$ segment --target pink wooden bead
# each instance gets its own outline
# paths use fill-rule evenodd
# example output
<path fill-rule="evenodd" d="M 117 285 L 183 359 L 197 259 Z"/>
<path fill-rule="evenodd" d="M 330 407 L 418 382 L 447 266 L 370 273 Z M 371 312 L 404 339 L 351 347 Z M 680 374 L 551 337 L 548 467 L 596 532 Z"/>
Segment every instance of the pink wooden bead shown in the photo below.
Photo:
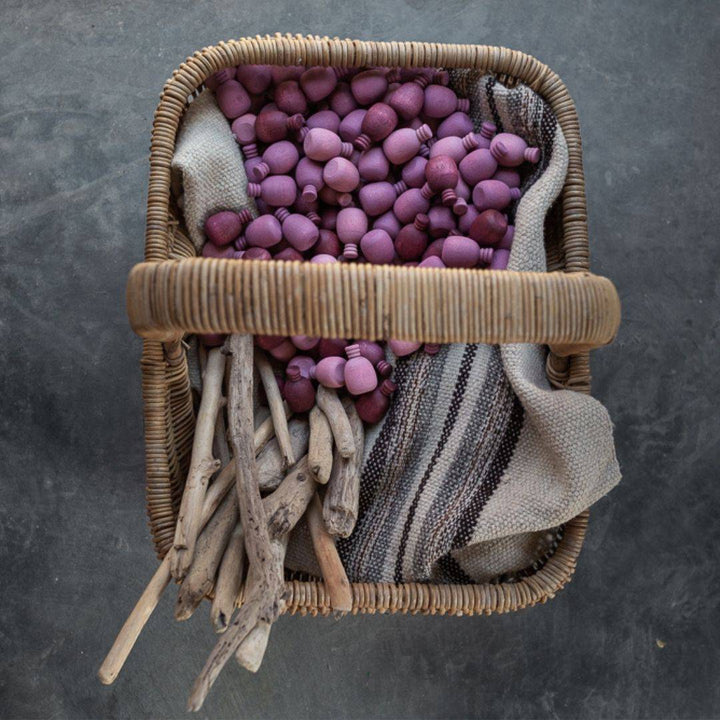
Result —
<path fill-rule="evenodd" d="M 305 70 L 305 66 L 292 66 L 272 65 L 271 68 L 272 82 L 276 86 L 287 80 L 299 80 Z"/>
<path fill-rule="evenodd" d="M 320 337 L 312 337 L 304 335 L 295 335 L 290 337 L 290 339 L 297 348 L 304 351 L 309 351 L 317 347 L 320 341 Z"/>
<path fill-rule="evenodd" d="M 229 80 L 219 86 L 215 91 L 215 95 L 219 108 L 228 119 L 234 119 L 248 112 L 251 106 L 251 100 L 246 90 L 240 83 L 235 80 Z"/>
<path fill-rule="evenodd" d="M 328 97 L 334 90 L 337 84 L 337 76 L 332 67 L 326 67 L 316 66 L 310 68 L 304 72 L 300 78 L 300 85 L 305 95 L 310 102 L 316 103 Z"/>
<path fill-rule="evenodd" d="M 374 229 L 364 234 L 360 242 L 360 248 L 364 257 L 370 262 L 374 264 L 391 264 L 395 255 L 395 251 L 392 238 L 385 230 L 379 229 Z"/>
<path fill-rule="evenodd" d="M 428 160 L 420 155 L 417 155 L 408 162 L 402 168 L 401 178 L 408 188 L 421 188 L 425 182 L 425 170 Z"/>
<path fill-rule="evenodd" d="M 512 225 L 508 225 L 505 233 L 501 240 L 496 247 L 496 249 L 510 250 L 512 247 L 515 231 L 515 227 Z"/>
<path fill-rule="evenodd" d="M 310 357 L 306 355 L 297 355 L 292 358 L 288 364 L 288 370 L 294 367 L 300 370 L 301 376 L 308 379 L 312 378 L 313 371 L 316 365 L 315 361 Z"/>
<path fill-rule="evenodd" d="M 388 182 L 379 182 L 366 184 L 360 190 L 358 195 L 361 206 L 367 215 L 371 217 L 376 217 L 385 213 L 392 207 L 398 194 L 396 188 Z"/>
<path fill-rule="evenodd" d="M 320 162 L 325 162 L 335 157 L 341 156 L 347 158 L 352 154 L 353 150 L 352 146 L 348 143 L 344 143 L 338 135 L 328 130 L 321 128 L 314 128 L 309 131 L 303 142 L 303 148 L 306 155 L 313 160 Z"/>
<path fill-rule="evenodd" d="M 310 263 L 321 264 L 337 263 L 337 258 L 331 255 L 327 254 L 319 254 L 314 256 L 310 259 Z"/>
<path fill-rule="evenodd" d="M 394 240 L 396 237 L 402 226 L 392 211 L 392 209 L 376 218 L 373 223 L 373 229 L 379 229 L 383 230 Z"/>
<path fill-rule="evenodd" d="M 326 184 L 337 191 L 345 193 L 350 192 L 356 189 L 360 180 L 360 176 L 357 168 L 347 159 L 341 157 L 337 157 L 328 161 L 324 167 L 323 174 L 323 178 Z"/>
<path fill-rule="evenodd" d="M 367 423 L 372 424 L 380 422 L 387 412 L 390 404 L 390 398 L 397 386 L 392 380 L 385 379 L 381 385 L 371 392 L 362 395 L 355 400 L 355 407 L 360 419 Z"/>
<path fill-rule="evenodd" d="M 398 118 L 396 113 L 393 108 L 386 104 L 379 102 L 371 106 L 363 119 L 361 127 L 361 133 L 354 141 L 354 146 L 360 150 L 367 150 L 371 144 L 384 139 L 394 130 L 398 122 Z"/>
<path fill-rule="evenodd" d="M 458 198 L 454 190 L 459 178 L 458 168 L 454 160 L 450 156 L 439 155 L 430 158 L 425 169 L 425 173 L 427 181 L 421 189 L 422 196 L 429 200 L 436 194 L 441 193 L 441 201 L 444 206 L 452 206 Z"/>
<path fill-rule="evenodd" d="M 385 352 L 383 348 L 379 343 L 367 340 L 363 340 L 361 339 L 356 342 L 359 348 L 361 355 L 366 358 L 376 367 L 380 362 L 385 360 Z"/>
<path fill-rule="evenodd" d="M 285 113 L 279 110 L 272 110 L 264 109 L 258 115 L 255 124 L 255 131 L 259 140 L 266 143 L 271 143 L 283 140 L 287 137 L 289 130 L 298 131 L 304 124 L 304 118 L 299 114 L 289 116 Z"/>
<path fill-rule="evenodd" d="M 393 353 L 398 357 L 404 357 L 413 353 L 421 347 L 422 343 L 413 341 L 405 341 L 393 339 L 388 340 L 388 345 Z"/>
<path fill-rule="evenodd" d="M 422 259 L 424 260 L 432 256 L 440 257 L 442 253 L 442 249 L 444 242 L 444 238 L 437 238 L 430 243 L 422 255 Z M 452 234 L 456 234 L 454 231 Z"/>
<path fill-rule="evenodd" d="M 468 237 L 452 235 L 446 238 L 444 244 L 441 258 L 447 267 L 454 268 L 472 268 L 478 265 L 478 263 L 489 263 L 492 258 L 493 249 L 487 248 L 480 248 L 476 242 Z"/>
<path fill-rule="evenodd" d="M 269 248 L 278 244 L 282 239 L 282 230 L 280 222 L 273 215 L 262 215 L 250 222 L 245 231 L 245 237 L 248 246 L 253 247 Z"/>
<path fill-rule="evenodd" d="M 284 388 L 284 397 L 293 412 L 298 413 L 302 413 L 307 412 L 312 409 L 315 404 L 315 390 L 313 384 L 309 379 L 302 376 L 301 370 L 297 367 L 288 367 L 286 375 L 287 377 Z"/>
<path fill-rule="evenodd" d="M 280 345 L 289 338 L 282 336 L 260 335 L 256 335 L 254 339 L 256 345 L 263 349 L 268 351 Z"/>
<path fill-rule="evenodd" d="M 418 115 L 422 109 L 425 97 L 424 89 L 428 84 L 428 79 L 421 75 L 416 77 L 412 80 L 401 85 L 394 91 L 389 99 L 389 103 L 400 117 L 404 120 L 410 120 Z"/>
<path fill-rule="evenodd" d="M 419 263 L 418 267 L 429 268 L 436 268 L 441 269 L 446 267 L 441 258 L 435 255 L 433 255 L 424 259 Z"/>
<path fill-rule="evenodd" d="M 352 93 L 358 103 L 367 106 L 378 101 L 384 96 L 388 86 L 388 82 L 386 77 L 387 71 L 378 68 L 364 71 L 359 73 L 353 77 L 350 84 Z"/>
<path fill-rule="evenodd" d="M 493 138 L 490 147 L 490 151 L 499 164 L 506 167 L 515 167 L 521 165 L 524 160 L 534 164 L 538 162 L 540 158 L 540 148 L 530 148 L 524 140 L 516 135 L 508 133 L 500 133 Z"/>
<path fill-rule="evenodd" d="M 295 173 L 295 179 L 303 200 L 311 202 L 316 200 L 319 192 L 324 185 L 323 172 L 323 165 L 307 157 L 302 157 L 298 162 Z"/>
<path fill-rule="evenodd" d="M 496 249 L 493 254 L 492 260 L 490 264 L 490 269 L 495 270 L 503 270 L 507 269 L 510 253 L 510 251 L 505 249 Z"/>
<path fill-rule="evenodd" d="M 344 372 L 347 360 L 343 357 L 333 355 L 322 357 L 311 372 L 311 377 L 321 385 L 328 388 L 338 389 L 345 386 L 345 377 Z"/>
<path fill-rule="evenodd" d="M 258 247 L 251 247 L 245 251 L 242 258 L 244 260 L 270 260 L 272 256 L 267 249 Z"/>
<path fill-rule="evenodd" d="M 279 207 L 290 206 L 295 202 L 297 191 L 297 185 L 292 177 L 281 175 L 268 177 L 260 183 L 248 183 L 247 188 L 247 192 L 249 196 L 254 198 L 259 197 L 270 206 Z"/>
<path fill-rule="evenodd" d="M 473 190 L 472 200 L 477 209 L 482 212 L 483 210 L 490 209 L 502 210 L 509 205 L 512 200 L 517 199 L 522 195 L 518 188 L 510 188 L 501 181 L 493 180 L 485 180 L 478 183 Z"/>
<path fill-rule="evenodd" d="M 340 118 L 344 118 L 358 107 L 357 102 L 352 94 L 349 84 L 345 82 L 339 82 L 329 99 L 330 107 Z"/>
<path fill-rule="evenodd" d="M 457 111 L 450 115 L 440 123 L 437 132 L 438 140 L 450 136 L 455 136 L 461 138 L 474 131 L 473 123 L 467 113 Z"/>
<path fill-rule="evenodd" d="M 319 229 L 319 239 L 313 249 L 314 254 L 326 254 L 334 257 L 338 257 L 341 251 L 341 245 L 338 237 L 333 231 L 326 229 Z"/>
<path fill-rule="evenodd" d="M 358 169 L 360 178 L 367 182 L 376 182 L 385 180 L 390 170 L 390 165 L 383 151 L 380 147 L 374 147 L 361 154 L 358 163 Z"/>
<path fill-rule="evenodd" d="M 299 159 L 299 154 L 295 145 L 287 140 L 283 140 L 272 144 L 264 151 L 261 163 L 253 168 L 253 180 L 259 182 L 269 175 L 287 174 L 292 171 L 297 164 Z"/>
<path fill-rule="evenodd" d="M 235 78 L 236 69 L 233 67 L 227 67 L 213 74 L 205 81 L 205 85 L 214 92 L 222 84 Z"/>
<path fill-rule="evenodd" d="M 429 154 L 431 158 L 436 156 L 445 155 L 452 157 L 455 162 L 459 163 L 470 153 L 477 148 L 477 142 L 475 134 L 470 133 L 461 138 L 454 136 L 448 136 L 433 143 L 430 149 Z"/>
<path fill-rule="evenodd" d="M 428 244 L 428 235 L 426 231 L 428 226 L 428 216 L 423 214 L 418 214 L 413 224 L 408 224 L 401 229 L 394 243 L 396 252 L 401 259 L 405 261 L 412 261 L 420 259 Z"/>
<path fill-rule="evenodd" d="M 209 241 L 218 247 L 223 247 L 232 243 L 240 234 L 244 225 L 248 224 L 252 219 L 252 215 L 249 209 L 244 209 L 239 213 L 231 211 L 223 211 L 215 213 L 207 218 L 204 224 L 204 232 Z"/>
<path fill-rule="evenodd" d="M 317 127 L 329 130 L 337 134 L 339 132 L 340 118 L 337 114 L 331 110 L 321 110 L 309 116 L 306 121 L 306 128 L 311 129 Z"/>
<path fill-rule="evenodd" d="M 269 87 L 272 81 L 272 70 L 270 65 L 239 65 L 236 71 L 236 78 L 246 89 L 249 93 L 256 94 L 264 93 Z"/>
<path fill-rule="evenodd" d="M 278 252 L 273 255 L 273 259 L 277 261 L 286 261 L 290 262 L 295 261 L 302 261 L 305 259 L 303 255 L 293 248 L 291 247 L 289 248 L 285 248 Z"/>
<path fill-rule="evenodd" d="M 339 135 L 343 141 L 352 143 L 361 133 L 362 122 L 368 111 L 360 108 L 352 111 L 344 117 L 340 124 Z"/>
<path fill-rule="evenodd" d="M 429 221 L 429 233 L 432 238 L 440 238 L 444 237 L 452 230 L 456 228 L 456 223 L 454 215 L 450 208 L 439 205 L 435 205 L 430 208 L 427 214 Z"/>
<path fill-rule="evenodd" d="M 425 95 L 423 107 L 423 113 L 432 118 L 445 118 L 455 111 L 468 112 L 470 104 L 468 99 L 459 99 L 452 89 L 439 85 L 432 85 L 425 89 Z"/>
<path fill-rule="evenodd" d="M 282 343 L 275 347 L 270 349 L 269 352 L 274 358 L 283 362 L 287 362 L 296 355 L 297 349 L 289 339 L 284 339 Z"/>
<path fill-rule="evenodd" d="M 491 122 L 483 122 L 481 126 L 480 132 L 475 135 L 479 148 L 489 149 L 493 138 L 497 132 L 497 128 L 495 124 Z"/>
<path fill-rule="evenodd" d="M 502 181 L 511 188 L 519 188 L 521 183 L 520 174 L 515 170 L 507 168 L 499 168 L 492 177 L 491 179 Z"/>
<path fill-rule="evenodd" d="M 495 245 L 501 241 L 507 231 L 508 225 L 505 215 L 494 209 L 489 209 L 480 213 L 470 227 L 469 235 L 473 240 L 481 245 Z"/>
<path fill-rule="evenodd" d="M 385 140 L 383 144 L 383 151 L 390 162 L 396 165 L 400 165 L 405 163 L 412 159 L 418 153 L 422 143 L 431 137 L 431 130 L 427 125 L 423 124 L 418 129 L 406 128 L 402 128 L 391 133 Z"/>
<path fill-rule="evenodd" d="M 282 234 L 291 246 L 300 252 L 304 252 L 309 249 L 317 242 L 319 235 L 319 231 L 316 225 L 307 217 L 298 213 L 291 213 L 285 208 L 278 208 L 275 213 L 275 217 L 282 223 Z"/>
<path fill-rule="evenodd" d="M 334 356 L 345 357 L 345 349 L 349 343 L 346 340 L 338 338 L 322 338 L 318 347 L 318 352 L 321 358 Z"/>
<path fill-rule="evenodd" d="M 293 80 L 287 80 L 278 85 L 275 89 L 274 96 L 274 100 L 279 110 L 291 115 L 298 113 L 303 114 L 307 112 L 308 107 L 306 98 L 297 81 Z"/>
<path fill-rule="evenodd" d="M 354 395 L 360 395 L 374 390 L 377 385 L 377 374 L 371 362 L 360 354 L 360 350 L 357 344 L 346 347 L 346 353 L 348 361 L 344 369 L 345 386 L 350 393 Z"/>
<path fill-rule="evenodd" d="M 231 245 L 223 247 L 219 247 L 210 242 L 206 242 L 202 248 L 202 257 L 208 258 L 225 259 L 234 259 L 235 248 Z"/>
<path fill-rule="evenodd" d="M 343 253 L 346 259 L 354 259 L 358 257 L 358 247 L 357 245 L 368 230 L 368 219 L 366 214 L 361 210 L 357 208 L 345 208 L 338 213 L 336 230 L 339 240 L 345 245 Z"/>
<path fill-rule="evenodd" d="M 412 223 L 418 213 L 426 213 L 429 209 L 429 201 L 423 197 L 420 189 L 416 188 L 411 188 L 401 194 L 394 203 L 393 208 L 394 214 L 401 223 L 406 224 Z"/>
<path fill-rule="evenodd" d="M 458 219 L 458 229 L 462 235 L 469 235 L 470 227 L 474 221 L 480 214 L 473 205 L 469 205 L 465 214 L 461 215 Z"/>
<path fill-rule="evenodd" d="M 235 119 L 231 125 L 231 131 L 238 144 L 242 147 L 254 143 L 256 139 L 255 126 L 256 116 L 251 113 L 247 113 Z"/>
<path fill-rule="evenodd" d="M 209 348 L 222 346 L 225 342 L 226 336 L 225 334 L 202 334 L 197 335 L 204 346 Z"/>
<path fill-rule="evenodd" d="M 467 155 L 459 164 L 459 170 L 464 181 L 470 186 L 474 186 L 479 182 L 489 179 L 494 174 L 497 169 L 497 163 L 488 149 L 477 149 Z"/>

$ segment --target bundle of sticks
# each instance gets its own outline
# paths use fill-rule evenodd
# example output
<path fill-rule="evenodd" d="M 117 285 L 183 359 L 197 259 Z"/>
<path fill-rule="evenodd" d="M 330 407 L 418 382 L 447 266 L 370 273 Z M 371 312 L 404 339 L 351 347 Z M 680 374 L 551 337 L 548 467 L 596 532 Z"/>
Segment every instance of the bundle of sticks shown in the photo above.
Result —
<path fill-rule="evenodd" d="M 230 335 L 224 347 L 210 350 L 206 360 L 190 466 L 178 516 L 174 542 L 122 628 L 98 673 L 105 685 L 115 681 L 134 644 L 171 579 L 180 584 L 174 613 L 177 620 L 189 619 L 205 596 L 212 597 L 211 622 L 221 636 L 194 684 L 187 709 L 198 711 L 219 673 L 233 654 L 240 665 L 255 673 L 260 668 L 273 622 L 285 609 L 285 556 L 290 533 L 304 515 L 333 611 L 346 612 L 352 609 L 352 590 L 335 546 L 335 537 L 349 537 L 357 520 L 360 472 L 364 440 L 363 424 L 349 399 L 342 400 L 334 390 L 318 386 L 316 404 L 307 417 L 294 418 L 283 401 L 269 361 L 261 349 L 254 348 L 252 335 Z M 269 411 L 254 412 L 254 368 L 265 392 Z"/>

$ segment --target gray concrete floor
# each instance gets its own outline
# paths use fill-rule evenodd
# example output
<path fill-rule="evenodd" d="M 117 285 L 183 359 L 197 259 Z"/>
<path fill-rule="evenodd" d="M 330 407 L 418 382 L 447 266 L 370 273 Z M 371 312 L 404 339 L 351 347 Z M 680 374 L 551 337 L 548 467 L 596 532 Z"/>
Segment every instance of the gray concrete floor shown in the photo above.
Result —
<path fill-rule="evenodd" d="M 720 716 L 718 521 L 720 441 L 718 353 L 718 125 L 718 2 L 497 2 L 362 0 L 332 6 L 325 2 L 201 2 L 66 0 L 4 1 L 2 5 L 0 84 L 2 171 L 0 175 L 0 376 L 0 449 L 3 499 L 0 508 L 0 716 L 38 718 L 150 718 L 182 716 L 188 688 L 214 642 L 205 609 L 184 625 L 174 624 L 170 596 L 160 604 L 116 685 L 103 688 L 94 677 L 99 663 L 155 566 L 144 515 L 139 342 L 124 317 L 124 288 L 127 271 L 141 258 L 150 125 L 159 90 L 174 67 L 197 48 L 231 37 L 281 30 L 378 39 L 413 39 L 505 45 L 535 54 L 563 76 L 578 104 L 584 137 L 594 270 L 616 281 L 624 304 L 624 322 L 616 344 L 593 355 L 594 391 L 614 417 L 624 482 L 592 512 L 590 531 L 574 583 L 550 604 L 514 615 L 468 619 L 381 617 L 323 620 L 284 618 L 278 623 L 264 666 L 256 677 L 229 665 L 202 711 L 205 717 L 321 718 L 470 717 L 507 718 L 692 718 Z"/>

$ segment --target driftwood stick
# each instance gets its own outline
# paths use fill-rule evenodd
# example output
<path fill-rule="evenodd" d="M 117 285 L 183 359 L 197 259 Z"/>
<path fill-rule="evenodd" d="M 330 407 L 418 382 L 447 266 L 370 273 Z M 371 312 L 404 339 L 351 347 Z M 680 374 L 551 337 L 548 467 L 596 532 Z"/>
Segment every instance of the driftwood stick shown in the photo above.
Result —
<path fill-rule="evenodd" d="M 356 453 L 353 431 L 344 407 L 335 390 L 319 385 L 316 396 L 317 404 L 325 415 L 330 425 L 337 449 L 342 458 L 350 458 Z"/>
<path fill-rule="evenodd" d="M 220 349 L 216 348 L 210 351 L 203 383 L 203 391 L 195 429 L 190 468 L 188 474 L 178 516 L 173 546 L 175 550 L 171 559 L 171 572 L 178 581 L 184 577 L 191 563 L 200 522 L 204 495 L 210 478 L 218 468 L 220 463 L 212 456 L 212 444 L 216 420 L 222 397 L 222 385 L 225 363 L 225 358 Z"/>
<path fill-rule="evenodd" d="M 319 496 L 315 493 L 307 509 L 306 517 L 315 552 L 330 599 L 333 610 L 340 612 L 351 612 L 353 605 L 353 596 L 351 586 L 335 545 L 335 540 L 328 532 L 324 525 L 322 505 Z"/>
<path fill-rule="evenodd" d="M 277 438 L 273 438 L 266 445 L 259 454 L 257 458 L 258 470 L 258 483 L 261 491 L 273 491 L 278 487 L 287 473 Z M 291 444 L 295 457 L 300 458 L 304 456 L 308 450 L 309 429 L 308 422 L 304 419 L 292 419 L 288 424 L 288 428 Z"/>
<path fill-rule="evenodd" d="M 287 422 L 282 399 L 278 385 L 270 364 L 265 355 L 259 350 L 255 350 L 255 361 L 265 392 L 275 428 L 275 432 L 283 458 L 285 470 L 295 464 L 296 460 L 293 452 L 288 430 Z"/>
<path fill-rule="evenodd" d="M 356 449 L 355 454 L 349 459 L 342 458 L 338 450 L 334 458 L 333 467 L 324 501 L 323 516 L 327 530 L 332 535 L 345 538 L 350 535 L 356 523 L 359 504 L 359 497 L 360 475 L 364 445 L 364 433 L 362 421 L 359 417 L 351 400 L 347 399 L 343 404 L 352 428 Z"/>
<path fill-rule="evenodd" d="M 220 467 L 226 467 L 230 462 L 230 456 L 229 447 L 226 434 L 226 426 L 222 407 L 225 403 L 221 403 L 216 419 L 213 442 L 213 454 L 220 460 Z"/>
<path fill-rule="evenodd" d="M 317 486 L 312 479 L 308 469 L 307 456 L 304 456 L 286 476 L 277 489 L 270 495 L 262 500 L 268 521 L 268 529 L 271 537 L 276 538 L 290 532 L 304 514 Z"/>
<path fill-rule="evenodd" d="M 316 482 L 327 485 L 332 468 L 333 456 L 333 439 L 331 427 L 323 411 L 316 404 L 310 412 L 309 417 L 309 432 L 308 463 L 310 472 Z"/>
<path fill-rule="evenodd" d="M 244 538 L 241 523 L 237 523 L 227 544 L 218 570 L 211 610 L 211 620 L 216 633 L 224 632 L 235 609 L 243 578 L 245 562 Z"/>

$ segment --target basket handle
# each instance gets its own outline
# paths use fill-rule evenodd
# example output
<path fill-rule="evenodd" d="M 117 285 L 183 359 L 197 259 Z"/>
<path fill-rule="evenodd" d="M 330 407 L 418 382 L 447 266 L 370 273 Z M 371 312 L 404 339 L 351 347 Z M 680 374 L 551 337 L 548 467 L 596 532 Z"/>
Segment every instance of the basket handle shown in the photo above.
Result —
<path fill-rule="evenodd" d="M 288 262 L 187 259 L 137 264 L 130 273 L 127 288 L 127 309 L 132 329 L 143 338 L 165 341 L 179 338 L 185 333 L 239 333 L 379 339 L 391 338 L 439 343 L 466 342 L 493 343 L 541 343 L 550 345 L 556 354 L 568 355 L 611 343 L 620 322 L 620 303 L 615 287 L 608 279 L 587 273 L 547 273 L 449 269 L 425 269 L 345 263 L 323 264 Z"/>

